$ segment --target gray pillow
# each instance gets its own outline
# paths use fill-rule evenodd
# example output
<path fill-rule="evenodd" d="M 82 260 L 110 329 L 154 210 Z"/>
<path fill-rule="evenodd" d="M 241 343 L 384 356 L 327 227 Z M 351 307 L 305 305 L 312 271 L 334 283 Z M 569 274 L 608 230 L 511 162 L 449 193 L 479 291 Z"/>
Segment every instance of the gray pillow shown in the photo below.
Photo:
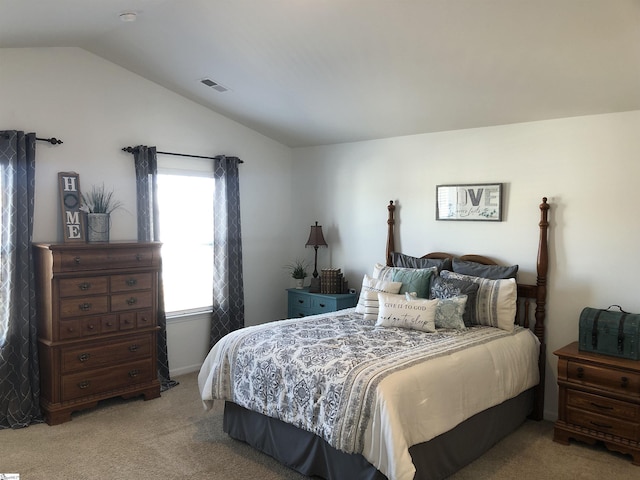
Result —
<path fill-rule="evenodd" d="M 451 258 L 441 259 L 436 259 L 420 258 L 411 256 L 396 252 L 391 252 L 393 266 L 409 268 L 424 268 L 437 267 L 439 273 L 441 270 L 451 270 L 452 268 Z"/>
<path fill-rule="evenodd" d="M 501 279 L 516 278 L 519 266 L 517 265 L 508 266 L 488 265 L 481 264 L 476 262 L 453 259 L 452 266 L 453 272 L 468 275 L 495 280 Z"/>
<path fill-rule="evenodd" d="M 479 285 L 471 281 L 455 279 L 446 279 L 438 276 L 433 279 L 430 290 L 431 294 L 430 298 L 445 299 L 465 295 L 467 296 L 466 306 L 462 318 L 465 326 L 469 327 L 477 323 L 475 319 L 476 315 L 475 307 L 476 303 L 476 298 L 479 287 Z"/>

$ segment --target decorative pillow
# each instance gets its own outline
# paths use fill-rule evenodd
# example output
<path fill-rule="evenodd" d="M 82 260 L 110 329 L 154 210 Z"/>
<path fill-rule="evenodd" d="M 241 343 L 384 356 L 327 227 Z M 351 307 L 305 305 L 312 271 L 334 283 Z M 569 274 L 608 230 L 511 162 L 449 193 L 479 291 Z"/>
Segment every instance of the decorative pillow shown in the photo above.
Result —
<path fill-rule="evenodd" d="M 396 252 L 392 252 L 392 262 L 394 267 L 417 268 L 424 268 L 437 267 L 439 272 L 442 270 L 452 270 L 452 263 L 450 258 L 444 259 L 432 259 L 415 257 Z"/>
<path fill-rule="evenodd" d="M 437 299 L 437 305 L 435 313 L 435 324 L 436 328 L 464 330 L 467 329 L 463 320 L 463 315 L 468 298 L 467 295 L 462 295 L 443 299 Z"/>
<path fill-rule="evenodd" d="M 452 266 L 453 272 L 468 275 L 485 278 L 496 280 L 497 279 L 501 279 L 516 278 L 519 266 L 518 265 L 508 266 L 486 265 L 470 261 L 464 261 L 457 259 L 453 259 Z"/>
<path fill-rule="evenodd" d="M 397 294 L 402 286 L 401 282 L 386 281 L 369 277 L 368 275 L 364 275 L 362 286 L 357 306 L 355 312 L 364 314 L 364 319 L 369 320 L 376 320 L 378 316 L 378 292 L 381 292 Z"/>
<path fill-rule="evenodd" d="M 475 319 L 474 323 L 497 327 L 510 332 L 513 331 L 516 311 L 517 293 L 517 287 L 516 280 L 512 278 L 508 279 L 493 280 L 484 278 L 466 275 L 447 271 L 442 271 L 441 276 L 447 279 L 454 279 L 471 281 L 479 285 L 475 306 Z"/>
<path fill-rule="evenodd" d="M 376 326 L 391 327 L 395 327 L 418 330 L 431 333 L 436 332 L 435 319 L 436 311 L 438 300 L 431 300 L 413 297 L 409 294 L 401 295 L 397 295 L 382 293 L 378 293 L 379 308 L 379 312 L 377 317 Z"/>
<path fill-rule="evenodd" d="M 475 324 L 476 312 L 475 306 L 477 293 L 480 285 L 468 280 L 450 279 L 446 279 L 440 276 L 433 279 L 430 291 L 430 298 L 444 299 L 462 295 L 467 295 L 466 306 L 463 315 L 463 322 L 467 328 Z"/>
<path fill-rule="evenodd" d="M 387 281 L 402 282 L 402 287 L 398 293 L 415 292 L 419 298 L 429 298 L 429 292 L 431 283 L 431 279 L 437 275 L 437 267 L 433 267 L 421 269 L 394 267 L 387 267 L 378 263 L 374 266 L 373 277 Z"/>

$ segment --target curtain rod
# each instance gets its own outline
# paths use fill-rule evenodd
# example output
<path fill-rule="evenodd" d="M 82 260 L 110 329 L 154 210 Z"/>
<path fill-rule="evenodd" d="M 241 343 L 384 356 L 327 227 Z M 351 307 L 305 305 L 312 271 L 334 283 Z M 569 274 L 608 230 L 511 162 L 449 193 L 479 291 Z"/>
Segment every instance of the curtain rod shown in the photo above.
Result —
<path fill-rule="evenodd" d="M 167 155 L 187 157 L 193 158 L 210 159 L 215 159 L 216 157 L 205 156 L 195 155 L 180 153 L 167 152 L 161 151 L 156 151 L 157 154 L 162 154 Z M 129 153 L 134 153 L 136 147 L 132 147 L 128 146 L 130 147 L 123 147 L 122 150 Z M 239 163 L 244 163 L 244 161 L 239 159 Z"/>
<path fill-rule="evenodd" d="M 36 140 L 40 141 L 44 141 L 52 144 L 53 145 L 62 144 L 63 142 L 64 141 L 54 138 L 56 137 L 46 138 L 40 138 L 36 137 Z"/>

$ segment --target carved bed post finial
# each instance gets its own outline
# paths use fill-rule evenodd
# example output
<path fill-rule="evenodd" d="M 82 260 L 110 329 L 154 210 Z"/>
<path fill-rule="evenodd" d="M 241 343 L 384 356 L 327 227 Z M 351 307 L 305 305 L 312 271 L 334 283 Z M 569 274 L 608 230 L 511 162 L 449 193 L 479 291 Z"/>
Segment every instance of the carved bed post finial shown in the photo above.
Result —
<path fill-rule="evenodd" d="M 394 230 L 394 226 L 395 222 L 394 217 L 395 206 L 393 200 L 391 200 L 387 208 L 388 210 L 388 222 L 387 220 L 388 228 L 387 238 L 386 259 L 386 266 L 392 266 L 392 261 L 391 252 L 395 251 Z"/>

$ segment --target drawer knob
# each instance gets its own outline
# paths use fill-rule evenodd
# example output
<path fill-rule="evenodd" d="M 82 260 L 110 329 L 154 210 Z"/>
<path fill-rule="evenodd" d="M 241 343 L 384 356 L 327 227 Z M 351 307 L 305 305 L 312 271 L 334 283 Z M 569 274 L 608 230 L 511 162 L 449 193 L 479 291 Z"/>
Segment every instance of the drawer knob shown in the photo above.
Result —
<path fill-rule="evenodd" d="M 136 254 L 135 258 L 136 258 L 137 261 L 141 261 L 143 257 L 143 255 L 141 254 Z"/>
<path fill-rule="evenodd" d="M 91 309 L 91 303 L 88 303 L 86 302 L 78 305 L 80 310 L 85 311 L 87 311 Z"/>
<path fill-rule="evenodd" d="M 326 305 L 322 303 L 321 303 L 318 305 L 322 308 L 324 308 Z"/>
<path fill-rule="evenodd" d="M 74 261 L 76 264 L 80 264 L 81 260 L 81 257 L 77 256 L 75 258 L 74 256 Z"/>
<path fill-rule="evenodd" d="M 78 360 L 81 362 L 85 362 L 90 358 L 90 354 L 88 353 L 83 353 L 78 355 Z"/>
<path fill-rule="evenodd" d="M 132 287 L 136 285 L 137 283 L 137 279 L 133 278 L 130 278 L 126 280 L 126 285 L 130 287 Z"/>
<path fill-rule="evenodd" d="M 129 346 L 129 351 L 131 352 L 135 352 L 139 349 L 139 345 L 135 344 Z"/>
<path fill-rule="evenodd" d="M 582 367 L 578 367 L 577 370 L 577 377 L 579 378 L 583 378 L 584 376 L 584 369 Z"/>
<path fill-rule="evenodd" d="M 134 370 L 129 371 L 129 373 L 128 373 L 131 378 L 134 378 L 140 374 L 140 371 L 138 369 L 134 369 Z"/>
<path fill-rule="evenodd" d="M 96 327 L 92 324 L 88 324 L 90 325 L 87 325 L 88 330 L 92 330 Z"/>
<path fill-rule="evenodd" d="M 133 297 L 129 297 L 131 298 L 127 299 L 127 304 L 130 305 L 135 305 L 137 302 L 137 298 Z"/>
<path fill-rule="evenodd" d="M 78 285 L 79 289 L 84 291 L 88 290 L 91 286 L 92 285 L 88 282 L 83 282 Z"/>
<path fill-rule="evenodd" d="M 90 383 L 89 381 L 83 381 L 77 384 L 78 388 L 83 389 L 85 389 L 89 387 Z"/>
<path fill-rule="evenodd" d="M 113 325 L 113 323 L 111 321 L 107 321 L 109 322 L 106 322 L 106 326 L 108 327 L 112 327 Z"/>
<path fill-rule="evenodd" d="M 626 377 L 621 377 L 621 387 L 624 388 L 628 388 L 629 379 Z"/>
<path fill-rule="evenodd" d="M 298 303 L 303 304 L 304 302 L 304 300 L 300 299 L 299 298 Z"/>

